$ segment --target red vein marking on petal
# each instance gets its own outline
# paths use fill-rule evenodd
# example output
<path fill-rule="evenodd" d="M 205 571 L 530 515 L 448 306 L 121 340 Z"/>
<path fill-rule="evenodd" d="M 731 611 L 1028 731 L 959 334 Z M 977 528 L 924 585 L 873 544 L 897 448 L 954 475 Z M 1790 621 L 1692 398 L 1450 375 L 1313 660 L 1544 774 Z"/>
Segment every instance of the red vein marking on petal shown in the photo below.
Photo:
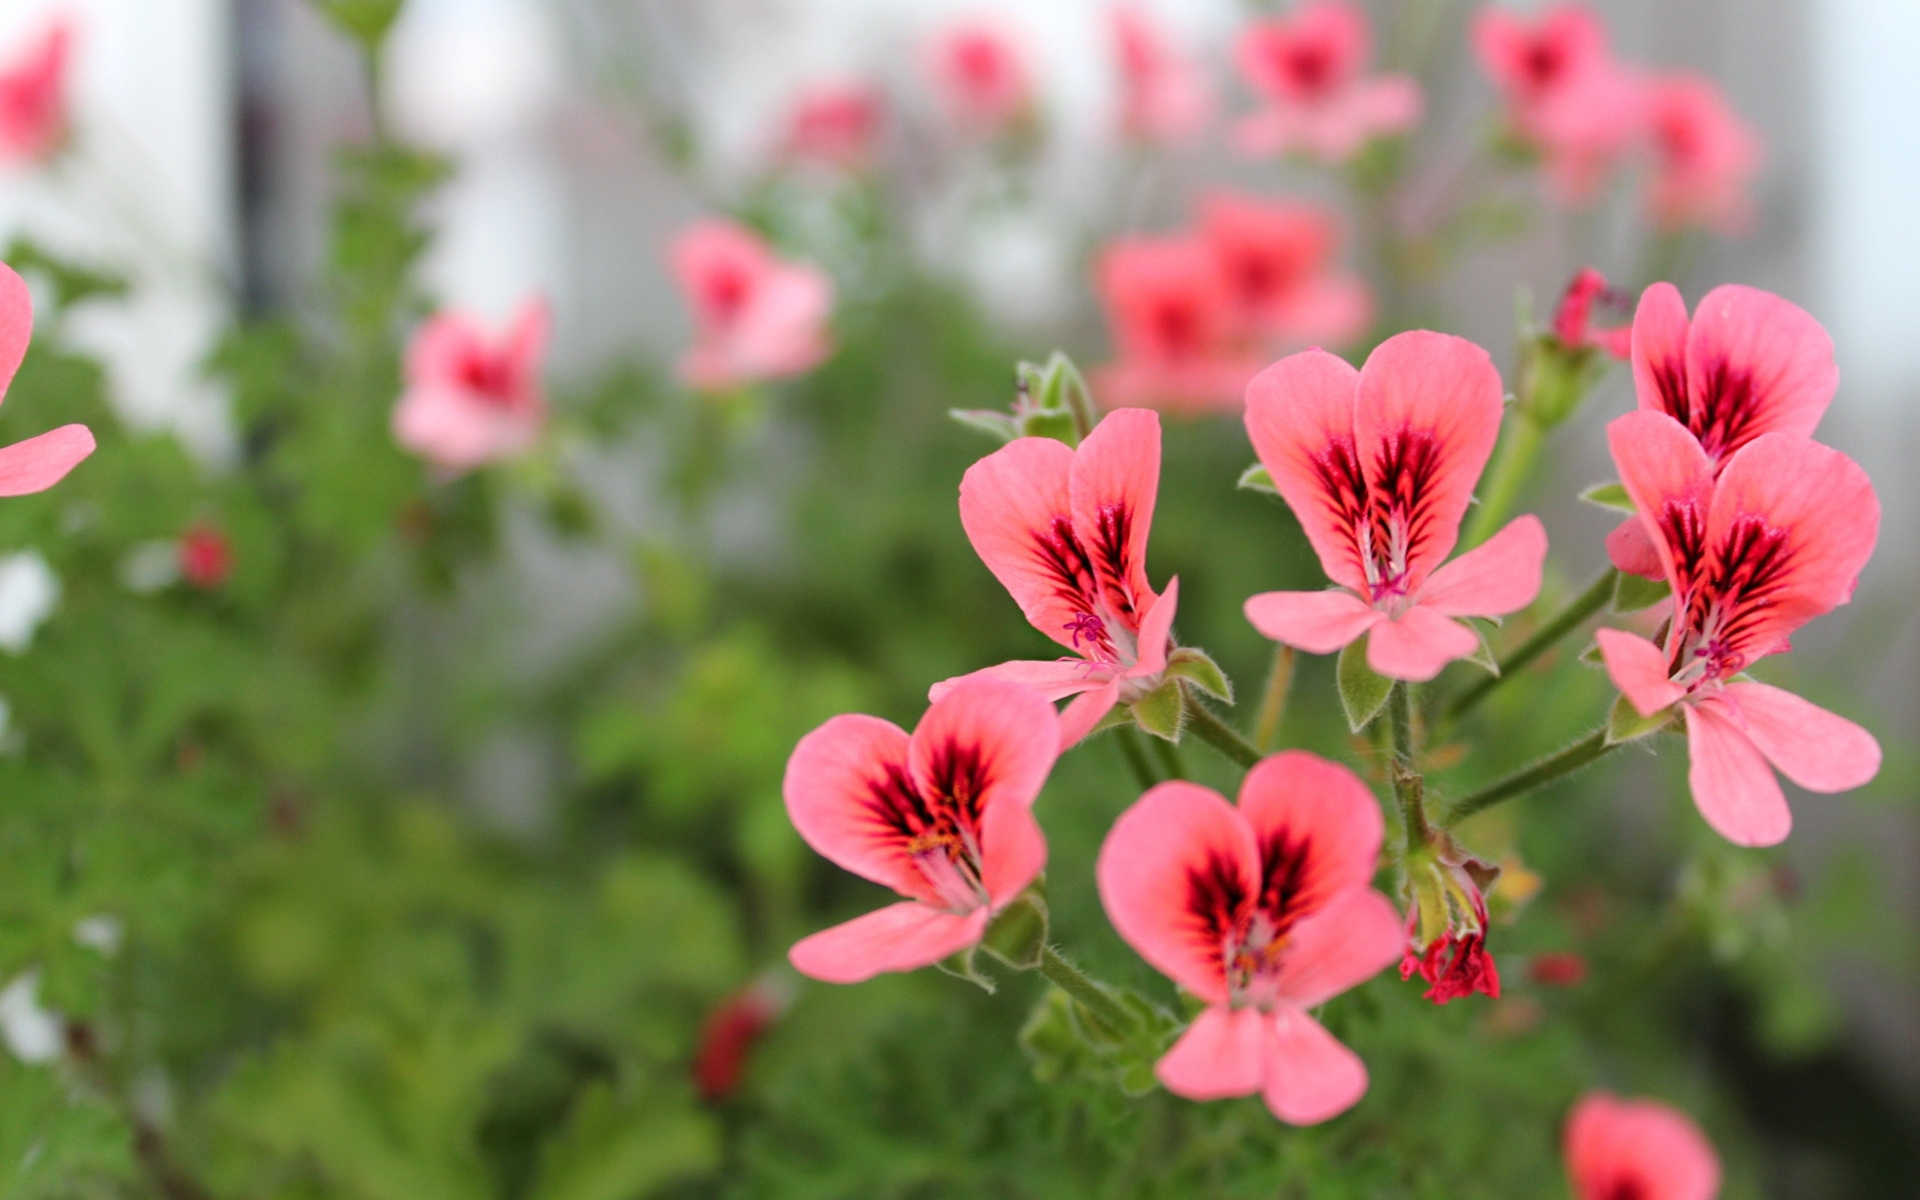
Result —
<path fill-rule="evenodd" d="M 1707 570 L 1687 596 L 1686 622 L 1674 644 L 1673 670 L 1677 671 L 1701 660 L 1708 676 L 1720 680 L 1737 673 L 1756 657 L 1750 635 L 1753 626 L 1772 608 L 1778 593 L 1790 580 L 1793 557 L 1789 531 L 1772 525 L 1757 514 L 1741 514 L 1729 528 L 1707 564 Z M 1772 647 L 1759 647 L 1762 654 Z"/>
<path fill-rule="evenodd" d="M 1310 456 L 1309 463 L 1320 486 L 1322 501 L 1331 514 L 1337 527 L 1347 532 L 1349 542 L 1348 549 L 1360 573 L 1370 581 L 1373 577 L 1373 568 L 1366 535 L 1368 504 L 1368 490 L 1354 439 L 1350 434 L 1332 438 L 1324 450 Z"/>
<path fill-rule="evenodd" d="M 1430 432 L 1408 427 L 1383 437 L 1376 468 L 1377 489 L 1371 496 L 1368 531 L 1368 580 L 1376 602 L 1405 595 L 1409 565 L 1433 535 L 1433 514 L 1428 503 L 1440 466 L 1440 445 Z"/>
<path fill-rule="evenodd" d="M 1119 502 L 1109 502 L 1098 505 L 1090 557 L 1098 570 L 1095 582 L 1111 613 L 1129 630 L 1137 632 L 1140 616 L 1128 584 L 1131 566 L 1129 542 L 1133 523 L 1133 512 L 1130 506 Z"/>
<path fill-rule="evenodd" d="M 956 912 L 969 911 L 983 903 L 981 852 L 982 800 L 992 782 L 992 764 L 979 747 L 950 741 L 937 748 L 931 757 L 929 774 L 935 786 L 932 795 L 922 795 L 907 774 L 904 764 L 887 763 L 884 776 L 872 781 L 869 801 L 892 849 L 907 856 L 939 901 Z"/>
<path fill-rule="evenodd" d="M 1187 908 L 1193 923 L 1193 935 L 1204 961 L 1232 984 L 1228 971 L 1230 955 L 1237 946 L 1251 900 L 1239 864 L 1217 854 L 1210 854 L 1203 865 L 1189 869 Z"/>
<path fill-rule="evenodd" d="M 1691 398 L 1698 403 L 1683 403 L 1682 412 L 1675 414 L 1695 435 L 1709 456 L 1718 464 L 1753 437 L 1751 426 L 1760 415 L 1753 377 L 1749 371 L 1734 369 L 1724 357 L 1713 363 L 1706 374 L 1704 394 Z"/>

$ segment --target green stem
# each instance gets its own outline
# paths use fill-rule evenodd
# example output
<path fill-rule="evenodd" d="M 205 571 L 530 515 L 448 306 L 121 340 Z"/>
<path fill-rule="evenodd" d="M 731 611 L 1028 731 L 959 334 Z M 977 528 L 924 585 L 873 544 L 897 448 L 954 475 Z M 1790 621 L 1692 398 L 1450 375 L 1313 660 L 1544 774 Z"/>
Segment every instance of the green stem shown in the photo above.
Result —
<path fill-rule="evenodd" d="M 1586 589 L 1517 648 L 1498 661 L 1498 673 L 1481 680 L 1457 698 L 1447 710 L 1448 718 L 1457 718 L 1468 711 L 1503 681 L 1526 666 L 1608 603 L 1613 595 L 1618 579 L 1618 569 L 1609 567 Z"/>
<path fill-rule="evenodd" d="M 1182 780 L 1190 777 L 1177 747 L 1172 743 L 1158 737 L 1150 737 L 1148 741 L 1166 774 L 1169 779 Z"/>
<path fill-rule="evenodd" d="M 1251 768 L 1263 758 L 1260 750 L 1206 707 L 1197 697 L 1189 694 L 1187 698 L 1186 713 L 1189 729 L 1243 768 Z"/>
<path fill-rule="evenodd" d="M 1065 958 L 1050 944 L 1042 948 L 1038 969 L 1042 975 L 1076 1001 L 1094 1018 L 1107 1026 L 1115 1035 L 1124 1035 L 1132 1031 L 1137 1023 L 1135 1017 L 1117 1002 L 1105 987 Z"/>
<path fill-rule="evenodd" d="M 1462 820 L 1504 800 L 1519 796 L 1581 769 L 1616 749 L 1620 743 L 1608 743 L 1606 727 L 1602 726 L 1579 741 L 1459 800 L 1450 807 L 1447 818 L 1449 824 Z"/>
<path fill-rule="evenodd" d="M 1427 845 L 1432 836 L 1424 805 L 1424 779 L 1415 767 L 1416 758 L 1410 685 L 1396 681 L 1389 696 L 1388 709 L 1393 741 L 1392 786 L 1402 814 L 1407 850 L 1411 853 Z"/>
<path fill-rule="evenodd" d="M 1496 531 L 1512 507 L 1532 471 L 1545 439 L 1545 430 L 1527 413 L 1517 410 L 1505 429 L 1488 472 L 1480 504 L 1474 509 L 1461 543 L 1462 549 L 1470 549 L 1482 543 Z"/>
<path fill-rule="evenodd" d="M 1124 725 L 1115 729 L 1115 738 L 1128 765 L 1141 788 L 1145 790 L 1155 786 L 1161 781 L 1149 761 L 1139 733 L 1133 725 Z"/>
<path fill-rule="evenodd" d="M 1260 753 L 1271 753 L 1276 747 L 1293 675 L 1295 652 L 1291 646 L 1277 644 L 1261 705 L 1258 711 L 1252 743 Z"/>

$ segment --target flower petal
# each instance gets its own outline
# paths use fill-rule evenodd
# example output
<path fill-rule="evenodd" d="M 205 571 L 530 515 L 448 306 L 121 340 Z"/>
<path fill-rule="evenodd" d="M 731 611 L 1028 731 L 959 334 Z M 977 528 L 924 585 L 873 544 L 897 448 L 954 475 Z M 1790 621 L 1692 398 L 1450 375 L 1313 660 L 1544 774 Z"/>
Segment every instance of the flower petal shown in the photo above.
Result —
<path fill-rule="evenodd" d="M 95 450 L 95 440 L 87 426 L 70 424 L 0 449 L 0 498 L 36 493 L 52 487 Z"/>
<path fill-rule="evenodd" d="M 1257 375 L 1247 387 L 1245 425 L 1256 452 L 1314 548 L 1329 579 L 1358 592 L 1366 588 L 1365 563 L 1358 534 L 1366 518 L 1367 492 L 1358 456 L 1354 415 L 1360 373 L 1343 360 L 1323 351 L 1310 350 L 1281 359 Z"/>
<path fill-rule="evenodd" d="M 1785 797 L 1767 761 L 1719 700 L 1683 705 L 1689 740 L 1689 785 L 1697 807 L 1708 824 L 1731 842 L 1744 846 L 1769 846 L 1782 842 L 1791 830 L 1792 818 Z"/>
<path fill-rule="evenodd" d="M 31 341 L 33 314 L 31 294 L 24 280 L 10 267 L 0 262 L 0 399 L 4 395 L 26 354 Z"/>
<path fill-rule="evenodd" d="M 1287 953 L 1280 966 L 1279 995 L 1304 1009 L 1311 1009 L 1369 979 L 1400 958 L 1406 944 L 1405 923 L 1386 896 L 1365 886 L 1345 892 L 1319 911 L 1306 916 L 1289 932 Z"/>
<path fill-rule="evenodd" d="M 1685 301 L 1672 283 L 1656 282 L 1644 291 L 1637 306 L 1632 329 L 1632 365 L 1638 409 L 1663 413 L 1683 423 L 1690 406 L 1688 395 L 1686 349 L 1690 326 Z"/>
<path fill-rule="evenodd" d="M 962 477 L 959 502 L 961 522 L 974 549 L 991 572 L 1005 586 L 1034 628 L 1064 646 L 1074 648 L 1070 631 L 1077 615 L 1095 610 L 1093 569 L 1074 534 L 1069 488 L 1074 451 L 1053 438 L 1030 437 L 1018 439 L 976 463 Z"/>
<path fill-rule="evenodd" d="M 1382 621 L 1385 616 L 1345 589 L 1314 592 L 1269 592 L 1250 597 L 1243 607 L 1248 620 L 1261 634 L 1276 641 L 1311 653 L 1324 654 L 1339 650 Z"/>
<path fill-rule="evenodd" d="M 1253 833 L 1239 811 L 1210 789 L 1186 782 L 1168 782 L 1151 789 L 1116 821 L 1104 841 L 1096 866 L 1098 888 L 1107 913 L 1117 932 L 1151 965 L 1206 1002 L 1221 1005 L 1228 1000 L 1222 946 L 1229 930 L 1221 922 L 1238 914 L 1222 911 L 1222 896 L 1252 896 L 1258 876 L 1258 852 Z"/>
<path fill-rule="evenodd" d="M 1044 870 L 1048 850 L 1044 836 L 1028 806 L 1002 803 L 988 808 L 981 822 L 981 841 L 982 881 L 993 907 L 997 909 L 1019 895 Z"/>
<path fill-rule="evenodd" d="M 1287 914 L 1304 918 L 1344 893 L 1366 888 L 1372 882 L 1383 837 L 1383 817 L 1373 793 L 1349 768 L 1302 750 L 1287 750 L 1264 759 L 1247 772 L 1237 802 L 1262 851 L 1263 866 L 1280 857 L 1288 861 Z"/>
<path fill-rule="evenodd" d="M 1713 466 L 1695 438 L 1677 421 L 1663 413 L 1641 409 L 1618 418 L 1607 426 L 1608 445 L 1637 515 L 1662 564 L 1662 569 L 1677 597 L 1686 595 L 1703 567 L 1706 521 L 1713 494 Z"/>
<path fill-rule="evenodd" d="M 1686 415 L 1674 414 L 1695 433 L 1710 456 L 1720 461 L 1758 436 L 1775 431 L 1810 437 L 1836 392 L 1839 378 L 1832 341 L 1822 325 L 1803 309 L 1776 295 L 1746 286 L 1728 284 L 1711 290 L 1697 307 L 1686 342 L 1687 385 L 1692 407 Z"/>
<path fill-rule="evenodd" d="M 1502 616 L 1529 606 L 1538 595 L 1547 545 L 1545 529 L 1537 517 L 1529 514 L 1516 518 L 1481 545 L 1438 568 L 1418 594 L 1418 603 L 1450 616 Z"/>
<path fill-rule="evenodd" d="M 1103 665 L 1076 658 L 1049 660 L 1013 660 L 935 683 L 929 690 L 929 702 L 938 701 L 964 681 L 978 679 L 998 680 L 1031 687 L 1051 702 L 1103 686 L 1111 677 L 1112 671 Z"/>
<path fill-rule="evenodd" d="M 1498 436 L 1504 393 L 1499 374 L 1485 350 L 1462 338 L 1418 329 L 1388 338 L 1371 353 L 1360 374 L 1355 420 L 1357 444 L 1377 526 L 1388 511 L 1400 513 L 1406 522 L 1406 591 L 1416 593 L 1430 571 L 1446 560 L 1457 540 L 1459 525 Z"/>
<path fill-rule="evenodd" d="M 1666 577 L 1660 553 L 1641 518 L 1635 515 L 1629 517 L 1608 534 L 1605 544 L 1610 563 L 1622 572 L 1657 581 Z"/>
<path fill-rule="evenodd" d="M 1721 1170 L 1715 1150 L 1688 1116 L 1666 1105 L 1646 1100 L 1621 1100 L 1605 1093 L 1591 1093 L 1576 1105 L 1565 1128 L 1565 1152 L 1568 1170 L 1579 1200 L 1596 1200 L 1629 1192 L 1656 1200 L 1713 1200 L 1719 1191 Z"/>
<path fill-rule="evenodd" d="M 913 785 L 930 802 L 945 797 L 982 815 L 1000 803 L 1030 808 L 1051 770 L 1059 750 L 1058 720 L 1051 704 L 1034 689 L 997 679 L 964 681 L 927 710 L 912 735 L 906 760 Z"/>
<path fill-rule="evenodd" d="M 1155 598 L 1147 577 L 1145 562 L 1160 473 L 1161 433 L 1158 413 L 1138 408 L 1124 408 L 1108 412 L 1075 452 L 1070 469 L 1069 488 L 1073 522 L 1078 541 L 1092 561 L 1100 593 L 1109 610 L 1134 632 Z"/>
<path fill-rule="evenodd" d="M 789 961 L 800 973 L 827 983 L 856 984 L 881 973 L 908 971 L 934 964 L 980 941 L 990 917 L 985 907 L 963 916 L 911 900 L 889 906 L 804 938 L 789 950 Z"/>
<path fill-rule="evenodd" d="M 935 895 L 902 849 L 900 832 L 890 821 L 887 797 L 907 786 L 908 735 L 890 722 L 862 714 L 837 715 L 801 739 L 788 762 L 782 789 L 789 816 L 798 833 L 815 851 L 842 868 L 908 896 L 933 900 Z"/>
<path fill-rule="evenodd" d="M 1096 686 L 1083 692 L 1061 712 L 1059 719 L 1060 748 L 1062 753 L 1088 736 L 1117 703 L 1120 695 L 1120 681 L 1110 676 Z"/>
<path fill-rule="evenodd" d="M 1610 678 L 1641 716 L 1649 717 L 1672 705 L 1685 695 L 1685 690 L 1671 682 L 1665 655 L 1652 642 L 1628 632 L 1603 627 L 1594 633 Z"/>
<path fill-rule="evenodd" d="M 1165 670 L 1168 658 L 1172 624 L 1177 611 L 1178 595 L 1178 577 L 1170 579 L 1166 591 L 1151 604 L 1142 621 L 1138 636 L 1136 666 L 1126 673 L 1131 676 L 1151 676 L 1159 674 Z"/>
<path fill-rule="evenodd" d="M 1746 735 L 1774 767 L 1805 789 L 1825 793 L 1840 792 L 1864 785 L 1877 774 L 1882 758 L 1880 746 L 1867 730 L 1790 692 L 1754 681 L 1729 684 L 1724 693 L 1743 716 Z"/>
<path fill-rule="evenodd" d="M 1261 1090 L 1272 1037 L 1270 1017 L 1252 1008 L 1232 1009 L 1214 1004 L 1204 1009 L 1155 1066 L 1155 1076 L 1169 1092 L 1191 1100 L 1204 1101 L 1247 1095 Z"/>
<path fill-rule="evenodd" d="M 1292 1125 L 1317 1124 L 1350 1109 L 1365 1093 L 1369 1079 L 1363 1062 L 1306 1012 L 1284 1006 L 1271 1014 L 1275 1036 L 1268 1048 L 1264 1100 L 1275 1116 Z"/>
<path fill-rule="evenodd" d="M 1430 680 L 1451 661 L 1472 656 L 1480 645 L 1479 637 L 1465 625 L 1426 605 L 1416 605 L 1397 619 L 1379 622 L 1371 629 L 1367 653 L 1368 664 L 1376 673 L 1390 678 L 1414 682 Z"/>

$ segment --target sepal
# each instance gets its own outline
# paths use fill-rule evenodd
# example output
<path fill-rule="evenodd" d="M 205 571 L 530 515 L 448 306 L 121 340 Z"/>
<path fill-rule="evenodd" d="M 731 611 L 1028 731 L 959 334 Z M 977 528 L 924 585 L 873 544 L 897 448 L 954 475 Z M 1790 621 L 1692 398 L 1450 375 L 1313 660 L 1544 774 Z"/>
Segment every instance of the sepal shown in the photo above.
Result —
<path fill-rule="evenodd" d="M 1598 507 L 1631 515 L 1637 511 L 1623 485 L 1617 481 L 1592 486 L 1579 493 L 1578 498 L 1582 501 Z"/>
<path fill-rule="evenodd" d="M 980 972 L 977 967 L 976 962 L 979 946 L 975 944 L 935 964 L 937 970 L 973 984 L 989 994 L 997 992 L 997 983 L 993 978 Z"/>
<path fill-rule="evenodd" d="M 1165 676 L 1183 680 L 1211 696 L 1228 704 L 1234 703 L 1231 683 L 1217 665 L 1204 651 L 1194 647 L 1179 647 L 1169 654 Z"/>
<path fill-rule="evenodd" d="M 949 417 L 962 425 L 986 434 L 1004 443 L 1011 442 L 1021 435 L 1015 418 L 1005 413 L 991 410 L 975 410 L 949 409 Z"/>
<path fill-rule="evenodd" d="M 1183 1029 L 1182 1023 L 1163 1009 L 1130 990 L 1107 988 L 1110 997 L 1131 1018 L 1128 1029 L 1114 1029 L 1058 988 L 1048 988 L 1023 1027 L 1018 1039 L 1033 1065 L 1035 1078 L 1045 1084 L 1073 1078 L 1114 1086 L 1130 1098 L 1145 1095 L 1157 1086 L 1154 1067 Z"/>
<path fill-rule="evenodd" d="M 1617 575 L 1612 603 L 1613 612 L 1628 613 L 1645 610 L 1671 596 L 1671 588 L 1665 579 L 1653 580 L 1621 570 Z"/>
<path fill-rule="evenodd" d="M 1021 970 L 1032 970 L 1039 966 L 1049 933 L 1049 917 L 1043 882 L 1037 880 L 993 918 L 982 939 L 981 948 L 1009 966 Z"/>
<path fill-rule="evenodd" d="M 1487 626 L 1494 623 L 1491 619 L 1482 618 L 1466 619 L 1465 624 L 1472 629 L 1478 639 L 1478 646 L 1475 652 L 1464 660 L 1484 669 L 1492 677 L 1498 678 L 1501 674 L 1497 659 L 1487 638 Z"/>
<path fill-rule="evenodd" d="M 1609 745 L 1617 745 L 1641 739 L 1662 731 L 1672 724 L 1676 714 L 1671 706 L 1649 717 L 1642 717 L 1623 694 L 1617 697 L 1609 713 L 1606 731 L 1606 740 Z"/>
<path fill-rule="evenodd" d="M 1276 484 L 1267 468 L 1264 464 L 1257 462 L 1243 471 L 1236 484 L 1239 489 L 1259 492 L 1275 496 L 1279 495 Z"/>
<path fill-rule="evenodd" d="M 1184 693 L 1178 679 L 1169 679 L 1128 706 L 1135 721 L 1144 731 L 1172 742 L 1178 742 L 1184 718 Z"/>
<path fill-rule="evenodd" d="M 1366 656 L 1368 637 L 1364 635 L 1342 649 L 1337 662 L 1336 675 L 1339 697 L 1351 731 L 1358 734 L 1374 719 L 1385 705 L 1392 689 L 1393 681 L 1377 674 L 1368 666 Z"/>

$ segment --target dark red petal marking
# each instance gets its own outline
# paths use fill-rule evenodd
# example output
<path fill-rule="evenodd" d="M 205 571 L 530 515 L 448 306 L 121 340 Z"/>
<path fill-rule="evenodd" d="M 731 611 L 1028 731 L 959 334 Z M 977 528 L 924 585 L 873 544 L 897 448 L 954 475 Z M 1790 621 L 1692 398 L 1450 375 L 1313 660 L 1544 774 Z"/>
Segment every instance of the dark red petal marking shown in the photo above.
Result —
<path fill-rule="evenodd" d="M 1668 499 L 1663 502 L 1655 520 L 1672 556 L 1677 576 L 1677 595 L 1693 596 L 1706 568 L 1706 512 L 1703 505 L 1685 500 Z"/>
<path fill-rule="evenodd" d="M 1100 589 L 1093 559 L 1078 541 L 1069 514 L 1061 513 L 1051 518 L 1047 525 L 1035 531 L 1032 550 L 1035 561 L 1048 576 L 1057 598 L 1077 613 L 1096 613 Z"/>
<path fill-rule="evenodd" d="M 1639 1176 L 1628 1176 L 1615 1181 L 1598 1196 L 1594 1200 L 1653 1200 L 1654 1192 Z"/>
<path fill-rule="evenodd" d="M 1381 586 L 1396 587 L 1401 583 L 1409 562 L 1415 561 L 1433 536 L 1434 515 L 1429 504 L 1440 466 L 1441 449 L 1431 432 L 1408 427 L 1383 438 L 1376 464 L 1376 489 L 1371 496 L 1370 515 L 1371 548 Z"/>
<path fill-rule="evenodd" d="M 1680 411 L 1673 414 L 1692 432 L 1715 463 L 1721 462 L 1752 438 L 1761 407 L 1751 372 L 1733 368 L 1724 358 L 1713 364 L 1706 374 L 1704 392 L 1689 403 L 1683 398 Z M 1663 393 L 1669 385 L 1663 377 L 1661 383 Z M 1675 383 L 1680 388 L 1684 394 L 1684 384 Z"/>
<path fill-rule="evenodd" d="M 1240 867 L 1236 862 L 1211 852 L 1203 865 L 1189 869 L 1187 906 L 1190 934 L 1197 952 L 1209 966 L 1225 975 L 1227 945 L 1238 942 L 1248 917 L 1251 899 Z"/>
<path fill-rule="evenodd" d="M 1131 568 L 1130 538 L 1133 522 L 1133 510 L 1121 501 L 1099 504 L 1096 514 L 1097 528 L 1090 532 L 1093 539 L 1090 556 L 1097 571 L 1096 582 L 1108 610 L 1130 631 L 1137 632 L 1140 616 L 1129 584 Z"/>
<path fill-rule="evenodd" d="M 888 763 L 883 777 L 872 781 L 868 803 L 879 828 L 879 837 L 890 850 L 911 857 L 942 849 L 956 864 L 964 861 L 977 877 L 979 864 L 972 858 L 980 843 L 982 799 L 992 782 L 992 764 L 977 745 L 962 745 L 951 741 L 939 747 L 931 757 L 929 773 L 934 785 L 931 794 L 923 795 L 914 785 L 904 763 Z"/>
<path fill-rule="evenodd" d="M 1654 380 L 1662 411 L 1697 433 L 1691 419 L 1691 407 L 1685 375 L 1685 361 L 1680 355 L 1674 355 L 1663 360 L 1648 363 Z"/>
<path fill-rule="evenodd" d="M 1357 575 L 1369 577 L 1369 558 L 1362 533 L 1368 514 L 1368 490 L 1353 436 L 1343 435 L 1331 439 L 1325 449 L 1311 456 L 1310 466 L 1320 486 L 1320 500 L 1337 528 L 1345 531 L 1348 537 L 1348 549 Z"/>
<path fill-rule="evenodd" d="M 1262 839 L 1260 844 L 1261 886 L 1256 908 L 1273 924 L 1275 936 L 1282 934 L 1298 919 L 1317 907 L 1319 898 L 1311 895 L 1309 873 L 1312 856 L 1312 843 L 1306 839 L 1293 840 L 1282 830 L 1273 835 Z"/>
<path fill-rule="evenodd" d="M 1705 635 L 1709 640 L 1695 651 L 1711 658 L 1713 674 L 1722 677 L 1734 674 L 1772 647 L 1750 645 L 1753 626 L 1769 612 L 1790 580 L 1793 557 L 1791 540 L 1786 530 L 1769 524 L 1763 517 L 1745 513 L 1734 521 L 1717 547 L 1705 575 L 1688 597 L 1687 620 L 1689 639 Z"/>

